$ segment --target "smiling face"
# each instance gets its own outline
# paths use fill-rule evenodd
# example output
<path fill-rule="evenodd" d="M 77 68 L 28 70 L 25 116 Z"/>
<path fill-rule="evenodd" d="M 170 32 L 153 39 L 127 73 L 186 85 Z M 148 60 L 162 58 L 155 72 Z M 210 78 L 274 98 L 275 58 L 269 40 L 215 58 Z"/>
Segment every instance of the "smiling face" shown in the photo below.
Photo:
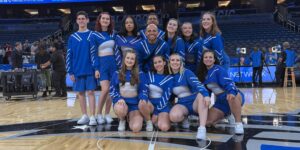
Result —
<path fill-rule="evenodd" d="M 152 24 L 148 25 L 146 29 L 146 33 L 145 33 L 148 40 L 151 41 L 156 41 L 158 34 L 158 30 L 156 25 L 155 24 Z"/>
<path fill-rule="evenodd" d="M 135 29 L 133 19 L 131 17 L 127 17 L 129 18 L 126 18 L 125 23 L 125 28 L 127 32 L 132 32 L 134 29 L 134 27 Z"/>
<path fill-rule="evenodd" d="M 174 33 L 177 31 L 178 27 L 178 22 L 176 20 L 172 19 L 170 20 L 169 21 L 167 25 L 167 32 Z"/>
<path fill-rule="evenodd" d="M 213 23 L 213 19 L 211 15 L 209 14 L 204 14 L 202 18 L 202 26 L 206 32 L 210 32 L 211 28 L 212 30 Z"/>
<path fill-rule="evenodd" d="M 182 29 L 182 33 L 184 37 L 191 37 L 191 36 L 193 32 L 192 24 L 190 23 L 184 23 L 182 26 L 181 31 Z"/>
<path fill-rule="evenodd" d="M 166 65 L 166 63 L 161 56 L 156 56 L 155 58 L 154 56 L 153 62 L 154 68 L 157 72 L 158 73 L 163 74 L 165 65 Z"/>
<path fill-rule="evenodd" d="M 211 52 L 206 52 L 205 54 L 204 52 L 203 59 L 203 63 L 207 66 L 205 67 L 210 68 L 214 65 L 215 61 L 214 54 Z"/>
<path fill-rule="evenodd" d="M 130 53 L 128 52 L 125 57 L 124 61 L 125 65 L 128 70 L 131 70 L 135 64 L 136 59 L 136 55 L 134 53 Z"/>
<path fill-rule="evenodd" d="M 110 15 L 108 14 L 102 14 L 100 19 L 99 22 L 100 23 L 102 28 L 107 30 L 107 29 L 110 24 Z"/>
<path fill-rule="evenodd" d="M 147 25 L 152 24 L 158 25 L 159 24 L 158 19 L 156 15 L 149 15 L 147 21 Z"/>
<path fill-rule="evenodd" d="M 77 23 L 80 29 L 88 28 L 87 27 L 87 25 L 89 21 L 88 17 L 87 19 L 85 15 L 78 15 L 76 19 L 76 23 Z"/>
<path fill-rule="evenodd" d="M 180 68 L 182 64 L 181 63 L 181 59 L 179 55 L 175 54 L 173 55 L 171 55 L 169 60 L 170 62 L 170 66 L 173 72 L 176 73 L 180 71 Z"/>

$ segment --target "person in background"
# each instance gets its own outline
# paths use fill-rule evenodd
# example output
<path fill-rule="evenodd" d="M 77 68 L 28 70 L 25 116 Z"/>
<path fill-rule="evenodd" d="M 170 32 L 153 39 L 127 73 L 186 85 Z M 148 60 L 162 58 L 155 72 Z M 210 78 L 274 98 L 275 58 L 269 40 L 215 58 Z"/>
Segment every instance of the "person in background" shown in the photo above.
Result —
<path fill-rule="evenodd" d="M 3 64 L 3 60 L 5 55 L 5 51 L 3 47 L 1 45 L 0 47 L 0 64 Z"/>
<path fill-rule="evenodd" d="M 7 44 L 6 43 L 4 47 L 5 53 L 3 62 L 4 64 L 8 64 L 12 65 L 11 55 L 12 55 L 13 50 L 12 46 L 8 43 Z"/>
<path fill-rule="evenodd" d="M 37 69 L 41 69 L 42 80 L 46 82 L 42 97 L 46 97 L 47 95 L 48 90 L 50 95 L 51 85 L 51 76 L 50 71 L 51 67 L 50 65 L 45 67 L 43 65 L 49 61 L 50 61 L 51 56 L 47 50 L 46 44 L 43 42 L 44 43 L 39 43 L 38 47 L 38 51 L 35 56 L 35 62 L 37 65 Z"/>
<path fill-rule="evenodd" d="M 284 42 L 283 45 L 283 50 L 284 48 L 283 54 L 284 52 L 283 57 L 283 62 L 285 63 L 285 67 L 293 67 L 296 61 L 297 57 L 296 52 L 294 50 L 290 49 L 290 45 L 289 42 Z"/>
<path fill-rule="evenodd" d="M 272 47 L 270 47 L 266 53 L 265 51 L 265 57 L 267 66 L 268 65 L 276 65 L 277 61 L 277 53 L 275 53 L 272 51 Z"/>
<path fill-rule="evenodd" d="M 250 58 L 249 58 L 252 63 L 253 70 L 252 77 L 252 86 L 253 88 L 256 84 L 256 80 L 258 76 L 259 79 L 259 83 L 258 86 L 262 86 L 262 73 L 264 58 L 264 56 L 261 50 L 260 50 L 256 47 L 254 47 L 253 50 L 250 55 Z"/>
<path fill-rule="evenodd" d="M 64 58 L 62 50 L 59 50 L 59 44 L 57 43 L 51 43 L 49 48 L 52 53 L 50 61 L 42 65 L 42 68 L 46 68 L 52 64 L 52 70 L 53 68 L 52 75 L 52 82 L 56 92 L 54 96 L 52 97 L 67 97 L 66 77 L 65 59 Z"/>
<path fill-rule="evenodd" d="M 23 52 L 22 43 L 20 42 L 16 42 L 15 45 L 15 47 L 13 51 L 11 56 L 12 66 L 13 69 L 22 68 L 23 68 Z"/>
<path fill-rule="evenodd" d="M 15 47 L 11 55 L 11 59 L 12 69 L 14 69 L 15 71 L 19 71 L 18 70 L 23 68 L 23 58 L 22 43 L 20 42 L 16 42 L 15 45 Z M 21 87 L 21 85 L 22 75 L 16 75 L 16 87 L 17 91 L 20 91 Z"/>

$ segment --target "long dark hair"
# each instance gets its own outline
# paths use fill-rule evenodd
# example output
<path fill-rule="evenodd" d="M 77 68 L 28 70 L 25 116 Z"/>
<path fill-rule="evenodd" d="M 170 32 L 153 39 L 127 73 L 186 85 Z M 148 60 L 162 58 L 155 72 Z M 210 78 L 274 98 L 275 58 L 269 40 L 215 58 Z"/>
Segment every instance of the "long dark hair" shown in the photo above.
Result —
<path fill-rule="evenodd" d="M 215 64 L 218 65 L 220 64 L 218 59 L 217 56 L 214 51 L 210 50 L 204 50 L 202 55 L 201 58 L 199 65 L 198 64 L 197 74 L 199 81 L 204 82 L 205 80 L 205 78 L 207 74 L 208 70 L 206 66 L 203 61 L 204 59 L 204 55 L 207 53 L 212 53 L 214 57 L 215 61 L 214 65 Z"/>
<path fill-rule="evenodd" d="M 168 63 L 165 57 L 161 55 L 156 55 L 152 58 L 152 62 L 153 62 L 151 67 L 151 71 L 155 73 L 157 73 L 157 71 L 154 66 L 154 58 L 159 57 L 167 64 L 164 66 L 164 70 L 163 74 L 165 75 L 169 75 L 170 74 L 169 71 L 168 67 Z"/>
<path fill-rule="evenodd" d="M 105 14 L 109 15 L 110 19 L 110 24 L 109 24 L 107 32 L 110 34 L 112 34 L 114 29 L 114 22 L 112 16 L 107 12 L 103 12 L 99 14 L 96 20 L 95 29 L 95 31 L 102 32 L 102 27 L 99 21 L 100 21 L 101 18 L 103 14 Z"/>
<path fill-rule="evenodd" d="M 123 59 L 120 71 L 119 72 L 119 80 L 122 86 L 123 85 L 124 85 L 126 81 L 126 71 L 127 69 L 125 63 L 125 59 L 127 55 L 128 54 L 130 53 L 135 54 L 136 58 L 135 56 L 135 62 L 133 67 L 131 71 L 131 75 L 130 84 L 133 85 L 138 85 L 139 83 L 139 68 L 138 64 L 137 55 L 135 51 L 133 50 L 130 50 L 126 51 L 124 56 Z"/>
<path fill-rule="evenodd" d="M 170 21 L 172 21 L 172 20 L 177 22 L 177 27 L 178 25 L 177 30 L 176 32 L 175 30 L 175 34 L 173 38 L 172 39 L 171 45 L 170 50 L 171 48 L 171 53 L 175 52 L 174 51 L 175 45 L 176 45 L 176 41 L 178 36 L 179 26 L 179 21 L 177 19 L 173 18 L 169 19 L 169 20 L 166 26 L 166 32 L 164 36 L 164 39 L 167 43 L 168 41 L 168 37 L 169 39 L 168 35 L 167 26 Z"/>
<path fill-rule="evenodd" d="M 133 20 L 134 28 L 132 32 L 133 36 L 136 37 L 137 37 L 138 30 L 138 26 L 136 22 L 136 21 L 132 16 L 128 15 L 129 16 L 124 17 L 123 21 L 122 19 L 121 28 L 119 34 L 125 37 L 126 36 L 128 36 L 128 33 L 126 29 L 125 23 L 127 18 L 131 18 Z"/>

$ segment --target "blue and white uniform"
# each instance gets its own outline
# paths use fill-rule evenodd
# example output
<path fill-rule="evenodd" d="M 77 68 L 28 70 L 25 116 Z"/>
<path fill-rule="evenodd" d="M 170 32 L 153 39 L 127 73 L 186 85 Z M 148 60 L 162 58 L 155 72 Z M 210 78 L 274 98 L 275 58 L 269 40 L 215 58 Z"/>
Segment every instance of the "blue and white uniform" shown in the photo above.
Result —
<path fill-rule="evenodd" d="M 172 92 L 171 92 L 173 84 L 173 78 L 171 75 L 167 75 L 159 74 L 151 72 L 148 72 L 147 77 L 148 81 L 149 95 L 149 101 L 153 104 L 154 108 L 154 110 L 153 114 L 156 115 L 157 115 L 162 112 L 166 112 L 169 113 L 171 108 L 171 105 L 169 101 L 170 97 Z"/>
<path fill-rule="evenodd" d="M 181 37 L 177 37 L 174 43 L 172 43 L 172 39 L 170 38 L 169 37 L 167 43 L 168 45 L 170 50 L 170 54 L 174 53 L 178 53 L 183 59 L 185 55 L 184 51 L 185 49 L 185 47 L 184 42 L 182 38 Z"/>
<path fill-rule="evenodd" d="M 154 44 L 150 44 L 147 39 L 145 40 L 143 40 L 137 45 L 138 61 L 140 67 L 143 71 L 148 72 L 150 69 L 152 62 L 152 58 L 156 55 L 161 55 L 166 58 L 168 59 L 170 54 L 170 50 L 167 44 L 164 40 L 158 38 Z"/>
<path fill-rule="evenodd" d="M 285 64 L 286 62 L 286 67 L 293 67 L 296 61 L 297 57 L 296 53 L 295 52 L 295 51 L 287 49 L 283 51 L 286 53 L 286 57 Z"/>
<path fill-rule="evenodd" d="M 115 42 L 114 40 L 115 36 L 114 34 L 110 34 L 107 32 L 94 32 L 91 36 L 91 40 L 90 40 L 92 47 L 92 64 L 95 70 L 101 71 L 100 72 L 100 81 L 106 80 L 110 80 L 112 76 L 112 75 L 117 69 L 116 60 L 114 51 L 115 47 Z M 103 55 L 105 56 L 100 56 Z"/>
<path fill-rule="evenodd" d="M 209 94 L 207 90 L 204 86 L 198 79 L 193 72 L 187 69 L 186 68 L 182 74 L 179 73 L 175 74 L 174 75 L 174 82 L 172 91 L 178 98 L 178 102 L 176 103 L 185 106 L 188 110 L 189 114 L 194 114 L 193 105 L 198 93 L 200 93 L 205 97 L 209 96 Z"/>
<path fill-rule="evenodd" d="M 261 67 L 263 65 L 263 61 L 262 59 L 263 55 L 262 51 L 258 50 L 256 51 L 252 51 L 249 58 L 252 62 L 252 67 Z"/>
<path fill-rule="evenodd" d="M 119 79 L 119 72 L 116 71 L 113 75 L 111 80 L 110 87 L 110 95 L 113 101 L 113 104 L 117 103 L 119 100 L 124 99 L 128 107 L 128 113 L 132 111 L 138 110 L 138 105 L 140 100 L 144 100 L 148 101 L 148 94 L 147 81 L 143 72 L 140 72 L 139 75 L 139 84 L 137 85 L 132 85 L 130 84 L 131 76 L 131 71 L 127 70 L 126 72 L 125 79 L 125 83 L 126 84 L 122 85 Z"/>
<path fill-rule="evenodd" d="M 244 104 L 245 98 L 243 93 L 237 89 L 235 84 L 231 78 L 230 79 L 227 72 L 222 66 L 218 65 L 214 65 L 213 67 L 208 70 L 204 83 L 209 91 L 215 94 L 216 97 L 216 101 L 213 107 L 218 109 L 222 111 L 225 115 L 225 116 L 230 114 L 231 112 L 229 104 L 227 98 L 227 94 L 232 94 L 236 96 L 239 92 L 242 98 L 242 105 Z"/>
<path fill-rule="evenodd" d="M 66 60 L 66 67 L 67 71 L 70 75 L 74 75 L 75 79 L 75 81 L 73 85 L 73 90 L 75 91 L 82 92 L 88 90 L 94 90 L 96 87 L 96 81 L 94 77 L 94 70 L 92 66 L 91 47 L 90 43 L 91 37 L 91 36 L 93 32 L 89 30 L 82 32 L 76 32 L 70 35 L 69 39 L 68 40 L 68 46 Z"/>
<path fill-rule="evenodd" d="M 190 70 L 196 74 L 197 66 L 201 59 L 202 53 L 202 44 L 200 40 L 195 40 L 193 41 L 186 41 L 184 42 L 185 46 L 185 56 L 183 57 L 184 59 L 185 64 L 185 68 L 189 69 Z"/>
<path fill-rule="evenodd" d="M 116 43 L 116 57 L 117 65 L 120 69 L 121 65 L 121 63 L 124 55 L 127 50 L 132 49 L 136 50 L 137 49 L 137 45 L 140 41 L 141 39 L 138 37 L 131 36 L 127 36 L 117 35 L 115 39 Z"/>
<path fill-rule="evenodd" d="M 200 40 L 203 40 L 203 49 L 205 50 L 207 49 L 212 50 L 216 53 L 217 57 L 220 62 L 221 65 L 227 70 L 228 70 L 230 65 L 230 61 L 229 57 L 226 53 L 224 49 L 223 41 L 222 37 L 220 33 L 218 33 L 214 36 L 210 35 L 211 34 L 206 34 L 205 36 L 200 38 Z"/>
<path fill-rule="evenodd" d="M 144 40 L 145 39 L 147 39 L 147 37 L 145 33 L 146 33 L 146 29 L 143 29 L 139 31 L 139 33 L 140 37 Z M 165 34 L 166 33 L 162 30 L 158 28 L 158 34 L 157 38 L 162 39 L 163 39 L 163 38 Z"/>

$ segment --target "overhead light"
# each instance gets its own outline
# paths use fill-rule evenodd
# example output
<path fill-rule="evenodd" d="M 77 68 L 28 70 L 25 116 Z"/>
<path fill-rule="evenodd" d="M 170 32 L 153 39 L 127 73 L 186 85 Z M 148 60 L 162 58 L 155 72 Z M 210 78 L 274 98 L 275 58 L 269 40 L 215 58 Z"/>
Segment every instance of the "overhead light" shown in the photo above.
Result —
<path fill-rule="evenodd" d="M 58 9 L 59 11 L 65 14 L 71 14 L 71 13 L 70 9 Z"/>
<path fill-rule="evenodd" d="M 123 6 L 114 6 L 112 7 L 115 12 L 123 12 L 124 10 Z"/>
<path fill-rule="evenodd" d="M 200 6 L 200 2 L 198 3 L 188 3 L 186 4 L 186 8 L 196 8 Z"/>
<path fill-rule="evenodd" d="M 24 11 L 30 14 L 31 15 L 38 15 L 39 14 L 37 9 L 25 9 Z"/>
<path fill-rule="evenodd" d="M 103 12 L 103 9 L 101 8 L 96 8 L 96 9 L 92 11 L 95 13 Z"/>
<path fill-rule="evenodd" d="M 231 1 L 230 0 L 227 0 L 223 1 L 218 1 L 218 6 L 221 7 L 227 7 L 229 5 Z"/>
<path fill-rule="evenodd" d="M 277 0 L 277 4 L 281 4 L 285 2 L 285 0 Z"/>
<path fill-rule="evenodd" d="M 142 5 L 142 9 L 146 11 L 154 11 L 155 10 L 155 6 L 153 5 Z"/>

